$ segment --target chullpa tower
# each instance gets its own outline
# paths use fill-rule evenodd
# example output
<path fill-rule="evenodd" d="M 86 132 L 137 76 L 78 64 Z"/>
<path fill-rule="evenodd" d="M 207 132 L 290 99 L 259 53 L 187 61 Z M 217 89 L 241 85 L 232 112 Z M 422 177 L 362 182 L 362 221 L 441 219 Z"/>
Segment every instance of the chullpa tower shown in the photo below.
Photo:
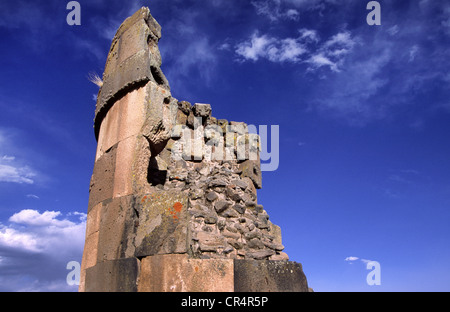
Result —
<path fill-rule="evenodd" d="M 259 136 L 249 134 L 247 124 L 212 117 L 210 105 L 180 101 L 172 97 L 168 82 L 161 69 L 161 56 L 157 45 L 161 36 L 161 27 L 151 15 L 148 8 L 143 7 L 124 21 L 113 38 L 103 74 L 103 83 L 98 94 L 94 123 L 95 135 L 98 143 L 93 174 L 91 179 L 85 244 L 81 270 L 79 291 L 308 291 L 307 281 L 300 264 L 289 260 L 282 244 L 280 227 L 271 223 L 264 207 L 257 202 L 257 189 L 262 188 L 259 154 Z"/>

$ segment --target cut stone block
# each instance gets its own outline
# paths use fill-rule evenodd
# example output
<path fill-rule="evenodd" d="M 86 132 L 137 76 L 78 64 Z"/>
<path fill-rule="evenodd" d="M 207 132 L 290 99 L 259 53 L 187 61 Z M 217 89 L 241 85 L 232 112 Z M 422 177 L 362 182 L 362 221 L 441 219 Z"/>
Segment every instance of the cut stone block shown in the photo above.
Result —
<path fill-rule="evenodd" d="M 142 259 L 139 280 L 138 291 L 143 292 L 209 292 L 230 292 L 234 290 L 234 283 L 233 260 L 229 259 L 189 259 L 187 255 L 157 255 L 148 257 Z"/>
<path fill-rule="evenodd" d="M 234 265 L 234 275 L 235 287 L 234 291 L 239 292 L 309 292 L 306 278 L 303 272 L 301 264 L 295 262 L 287 261 L 253 260 L 235 260 Z"/>
<path fill-rule="evenodd" d="M 189 215 L 187 211 L 188 203 L 188 193 L 177 190 L 171 190 L 167 191 L 156 191 L 151 194 L 146 194 L 137 200 L 135 208 L 139 216 L 139 224 L 136 230 L 136 236 L 135 241 L 136 251 L 135 256 L 140 257 L 158 254 L 179 253 L 186 253 L 188 244 L 187 234 Z"/>
<path fill-rule="evenodd" d="M 137 280 L 139 272 L 139 261 L 135 258 L 127 258 L 125 259 L 120 259 L 101 262 L 94 266 L 87 269 L 86 273 L 85 292 L 137 292 Z"/>

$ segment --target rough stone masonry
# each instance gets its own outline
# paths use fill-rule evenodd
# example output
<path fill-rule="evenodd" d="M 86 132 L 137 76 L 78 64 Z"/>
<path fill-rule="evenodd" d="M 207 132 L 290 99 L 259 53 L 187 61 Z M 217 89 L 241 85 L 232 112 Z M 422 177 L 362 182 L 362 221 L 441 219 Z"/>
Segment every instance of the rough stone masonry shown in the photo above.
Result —
<path fill-rule="evenodd" d="M 95 133 L 98 143 L 90 189 L 85 247 L 82 261 L 80 291 L 308 291 L 308 285 L 301 264 L 289 261 L 282 244 L 280 227 L 271 223 L 264 207 L 257 202 L 257 189 L 262 188 L 259 155 L 259 136 L 249 133 L 246 124 L 213 117 L 210 105 L 176 100 L 171 95 L 169 84 L 161 69 L 161 57 L 158 47 L 162 29 L 147 8 L 143 7 L 123 22 L 112 41 L 103 76 L 103 84 L 99 91 L 94 122 Z"/>

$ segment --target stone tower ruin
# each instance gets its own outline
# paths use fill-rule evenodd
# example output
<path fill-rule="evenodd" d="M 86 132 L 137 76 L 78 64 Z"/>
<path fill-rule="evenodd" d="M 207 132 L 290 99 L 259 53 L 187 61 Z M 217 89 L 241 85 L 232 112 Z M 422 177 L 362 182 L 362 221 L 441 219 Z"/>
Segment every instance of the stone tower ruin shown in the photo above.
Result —
<path fill-rule="evenodd" d="M 280 227 L 270 222 L 267 212 L 257 201 L 257 189 L 262 188 L 259 155 L 259 136 L 249 133 L 246 123 L 213 118 L 210 104 L 181 102 L 171 96 L 169 84 L 161 69 L 161 56 L 157 44 L 161 36 L 161 28 L 145 6 L 123 22 L 113 39 L 104 70 L 103 82 L 98 95 L 94 123 L 95 135 L 98 143 L 93 174 L 91 179 L 85 244 L 81 269 L 80 291 L 308 291 L 308 285 L 300 263 L 290 262 L 282 244 Z"/>

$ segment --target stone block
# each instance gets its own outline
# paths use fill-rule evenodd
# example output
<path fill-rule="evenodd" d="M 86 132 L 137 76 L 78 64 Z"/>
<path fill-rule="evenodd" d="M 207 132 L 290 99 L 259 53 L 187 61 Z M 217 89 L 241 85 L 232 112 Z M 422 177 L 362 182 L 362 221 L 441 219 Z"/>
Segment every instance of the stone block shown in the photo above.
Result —
<path fill-rule="evenodd" d="M 132 184 L 133 180 L 133 172 L 132 168 L 136 157 L 135 149 L 136 150 L 137 139 L 136 136 L 132 136 L 119 142 L 117 149 L 114 179 L 113 199 L 114 198 L 133 194 L 133 188 Z"/>
<path fill-rule="evenodd" d="M 234 260 L 234 292 L 308 292 L 308 286 L 306 278 L 303 272 L 301 264 L 295 262 L 287 261 L 255 260 Z"/>
<path fill-rule="evenodd" d="M 189 114 L 191 110 L 191 103 L 190 103 L 186 101 L 180 101 L 177 103 L 178 105 L 179 110 L 183 112 L 186 116 L 189 115 Z"/>
<path fill-rule="evenodd" d="M 147 40 L 150 31 L 144 19 L 138 19 L 120 35 L 118 43 L 119 47 L 118 52 L 118 58 L 117 60 L 119 64 L 126 60 L 128 58 L 140 51 L 147 49 Z"/>
<path fill-rule="evenodd" d="M 192 108 L 192 110 L 194 114 L 194 116 L 199 117 L 209 117 L 211 114 L 211 106 L 212 105 L 208 104 L 195 103 Z"/>
<path fill-rule="evenodd" d="M 262 173 L 260 167 L 260 163 L 259 159 L 257 160 L 247 160 L 241 163 L 240 166 L 240 170 L 242 170 L 241 176 L 250 178 L 250 179 L 253 183 L 256 189 L 261 189 L 262 187 Z"/>
<path fill-rule="evenodd" d="M 87 269 L 86 270 L 85 292 L 137 292 L 137 280 L 139 272 L 139 261 L 135 258 L 125 258 L 123 259 L 111 260 L 98 263 L 94 266 Z"/>
<path fill-rule="evenodd" d="M 96 137 L 98 138 L 100 125 L 107 112 L 111 107 L 123 94 L 128 89 L 138 84 L 143 85 L 149 80 L 162 85 L 168 89 L 168 84 L 166 79 L 159 68 L 161 64 L 161 57 L 157 45 L 157 43 L 161 35 L 161 27 L 151 15 L 148 8 L 141 8 L 132 16 L 124 21 L 114 37 L 108 56 L 103 77 L 103 85 L 99 93 L 96 110 L 95 123 L 95 129 Z"/>
<path fill-rule="evenodd" d="M 106 114 L 113 105 L 123 94 L 127 89 L 131 89 L 131 86 L 143 86 L 152 79 L 152 74 L 150 68 L 150 56 L 149 51 L 143 50 L 128 58 L 118 66 L 118 69 L 109 75 L 104 74 L 104 78 L 103 85 L 99 92 L 95 119 L 94 124 L 96 136 L 98 138 L 101 123 Z"/>
<path fill-rule="evenodd" d="M 273 242 L 277 244 L 282 244 L 282 240 L 281 229 L 278 225 L 273 224 L 272 222 L 268 221 L 269 226 L 271 235 L 273 235 Z"/>
<path fill-rule="evenodd" d="M 216 212 L 220 213 L 227 209 L 232 204 L 229 202 L 224 200 L 220 200 L 215 203 L 214 207 L 216 211 Z"/>
<path fill-rule="evenodd" d="M 108 150 L 95 162 L 90 187 L 89 205 L 88 212 L 96 205 L 101 202 L 107 199 L 112 198 L 113 193 L 114 181 L 114 174 L 115 170 L 116 158 L 117 146 L 113 146 Z"/>
<path fill-rule="evenodd" d="M 97 264 L 98 242 L 99 232 L 95 232 L 90 235 L 86 235 L 85 243 L 83 252 L 82 261 L 80 269 L 80 280 L 79 291 L 85 291 L 85 285 L 86 269 L 92 267 Z"/>
<path fill-rule="evenodd" d="M 82 264 L 82 269 L 86 269 L 93 266 L 97 263 L 98 254 L 99 232 L 96 232 L 86 237 L 83 255 Z"/>
<path fill-rule="evenodd" d="M 151 194 L 144 195 L 137 199 L 135 208 L 139 216 L 139 224 L 136 230 L 136 236 L 135 241 L 136 251 L 135 256 L 140 257 L 158 254 L 179 253 L 183 253 L 187 252 L 188 241 L 187 236 L 188 223 L 190 218 L 187 210 L 188 204 L 188 192 L 181 192 L 177 189 L 169 190 L 156 190 Z"/>
<path fill-rule="evenodd" d="M 229 259 L 189 259 L 187 255 L 156 255 L 141 259 L 141 267 L 139 279 L 138 291 L 143 292 L 231 292 L 234 290 L 234 281 L 233 260 Z"/>
<path fill-rule="evenodd" d="M 131 136 L 135 136 L 139 134 L 144 123 L 146 115 L 146 97 L 149 86 L 144 86 L 128 93 L 114 104 L 109 110 L 102 122 L 99 134 L 96 157 L 97 159 L 102 156 L 104 152 L 119 142 Z"/>
<path fill-rule="evenodd" d="M 226 243 L 224 237 L 216 233 L 200 232 L 197 235 L 197 239 L 199 243 L 200 249 L 202 251 L 217 251 L 218 248 L 224 248 Z"/>
<path fill-rule="evenodd" d="M 107 201 L 105 201 L 102 210 L 103 210 L 100 222 L 98 250 L 97 261 L 99 262 L 107 260 L 111 260 L 133 256 L 135 251 L 133 242 L 135 234 L 135 227 L 137 219 L 134 208 L 135 204 L 135 200 L 133 196 L 126 196 L 117 198 Z"/>
<path fill-rule="evenodd" d="M 87 237 L 94 233 L 99 231 L 100 221 L 102 209 L 102 203 L 100 203 L 96 205 L 89 211 L 86 222 L 86 237 Z"/>

